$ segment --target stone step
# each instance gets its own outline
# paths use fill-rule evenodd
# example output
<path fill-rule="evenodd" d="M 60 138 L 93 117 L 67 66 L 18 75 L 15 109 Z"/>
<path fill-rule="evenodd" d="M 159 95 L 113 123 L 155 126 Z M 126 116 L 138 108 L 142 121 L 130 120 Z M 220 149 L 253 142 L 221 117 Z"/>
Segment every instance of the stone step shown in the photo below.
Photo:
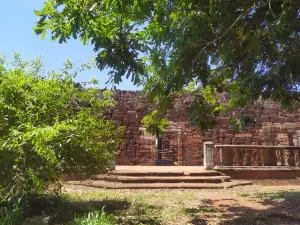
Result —
<path fill-rule="evenodd" d="M 192 176 L 226 176 L 225 174 L 219 171 L 203 171 L 199 172 L 193 172 L 185 173 L 185 175 Z"/>
<path fill-rule="evenodd" d="M 135 176 L 139 177 L 144 176 L 184 176 L 184 172 L 155 172 L 137 171 L 130 171 L 128 170 L 124 171 L 120 170 L 122 171 L 113 171 L 110 173 L 109 173 L 110 175 L 127 176 Z"/>
<path fill-rule="evenodd" d="M 208 183 L 123 183 L 117 182 L 97 181 L 93 181 L 89 180 L 87 181 L 69 181 L 66 183 L 73 185 L 80 185 L 99 188 L 112 189 L 222 189 L 231 188 L 236 186 L 251 185 L 252 183 L 253 182 L 245 181 L 234 181 L 223 183 L 212 183 L 214 184 Z"/>
<path fill-rule="evenodd" d="M 200 172 L 187 172 L 181 171 L 167 172 L 159 171 L 153 172 L 155 171 L 149 171 L 123 170 L 114 170 L 108 174 L 114 175 L 125 176 L 165 176 L 163 177 L 170 176 L 221 176 L 219 175 L 223 176 L 224 174 L 220 172 L 212 170 L 204 171 L 206 170 L 204 170 Z"/>
<path fill-rule="evenodd" d="M 125 183 L 183 183 L 181 182 L 188 183 L 216 183 L 229 182 L 231 177 L 227 176 L 144 176 L 140 177 L 136 176 L 124 176 L 104 175 L 100 175 L 96 177 L 96 179 L 101 180 L 111 181 Z"/>

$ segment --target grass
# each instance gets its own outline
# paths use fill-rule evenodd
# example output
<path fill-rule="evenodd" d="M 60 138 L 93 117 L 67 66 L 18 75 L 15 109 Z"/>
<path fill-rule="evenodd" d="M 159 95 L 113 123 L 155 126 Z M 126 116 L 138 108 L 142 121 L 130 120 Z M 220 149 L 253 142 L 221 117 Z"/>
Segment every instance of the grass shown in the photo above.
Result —
<path fill-rule="evenodd" d="M 49 200 L 40 198 L 33 202 L 31 206 L 31 214 L 38 215 L 44 213 L 51 216 L 52 224 L 89 225 L 107 224 L 134 225 L 192 225 L 197 224 L 204 225 L 236 225 L 240 224 L 247 225 L 287 224 L 289 225 L 300 224 L 300 192 L 293 190 L 288 191 L 276 190 L 271 187 L 264 188 L 256 186 L 251 187 L 242 187 L 238 189 L 216 190 L 108 190 L 88 188 L 89 189 L 73 190 L 63 195 L 60 201 Z M 275 201 L 264 201 L 267 199 L 272 199 Z M 13 225 L 5 222 L 4 224 Z"/>
<path fill-rule="evenodd" d="M 265 193 L 261 193 L 257 195 L 256 196 L 256 197 L 260 197 L 262 199 L 269 199 L 274 200 L 278 199 L 291 200 L 289 201 L 300 199 L 300 192 L 291 192 L 279 191 L 281 192 Z"/>
<path fill-rule="evenodd" d="M 221 210 L 220 210 L 215 207 L 204 205 L 203 206 L 199 206 L 194 208 L 186 208 L 185 211 L 188 215 L 189 214 L 206 213 L 212 213 L 221 212 Z"/>
<path fill-rule="evenodd" d="M 15 205 L 7 207 L 2 207 L 0 210 L 0 225 L 12 225 L 21 224 L 21 223 L 23 220 L 24 216 L 24 212 L 22 208 L 19 204 L 15 204 Z"/>
<path fill-rule="evenodd" d="M 72 222 L 69 224 L 76 225 L 113 225 L 115 224 L 113 216 L 105 213 L 104 209 L 103 207 L 101 211 L 99 211 L 91 212 L 86 215 L 82 217 L 77 218 Z"/>
<path fill-rule="evenodd" d="M 104 190 L 90 189 L 89 191 L 69 193 L 67 198 L 71 201 L 78 201 L 82 202 L 91 201 L 101 201 L 107 205 L 106 212 L 113 215 L 116 224 L 127 225 L 131 224 L 136 225 L 148 224 L 153 225 L 169 225 L 173 224 L 184 225 L 202 224 L 209 225 L 234 225 L 243 224 L 247 225 L 288 224 L 297 224 L 300 218 L 297 217 L 297 207 L 294 206 L 300 204 L 300 194 L 296 191 L 280 191 L 276 189 L 272 193 L 272 187 L 268 188 L 263 188 L 259 186 L 243 187 L 237 189 L 219 190 Z M 280 198 L 284 195 L 284 201 L 278 201 L 270 206 L 270 208 L 263 208 L 267 205 L 263 198 Z M 252 206 L 252 200 L 262 205 L 260 209 L 255 206 Z M 291 216 L 284 216 L 285 211 L 291 212 Z M 225 201 L 220 203 L 218 199 L 224 199 Z M 247 204 L 239 202 L 244 200 Z M 214 203 L 219 202 L 220 207 Z"/>
<path fill-rule="evenodd" d="M 237 195 L 237 196 L 242 197 L 250 197 L 250 194 L 248 193 L 242 193 L 238 192 Z"/>

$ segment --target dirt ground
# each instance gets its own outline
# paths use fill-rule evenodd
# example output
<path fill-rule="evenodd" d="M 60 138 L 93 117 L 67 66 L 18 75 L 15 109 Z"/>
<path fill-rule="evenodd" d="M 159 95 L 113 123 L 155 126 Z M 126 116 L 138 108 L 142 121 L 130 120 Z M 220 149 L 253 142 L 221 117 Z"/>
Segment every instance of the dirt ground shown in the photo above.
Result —
<path fill-rule="evenodd" d="M 116 224 L 154 224 L 152 225 L 164 224 L 168 225 L 174 224 L 183 225 L 187 224 L 206 225 L 257 225 L 265 225 L 269 224 L 276 225 L 295 225 L 300 224 L 300 186 L 267 186 L 253 185 L 228 189 L 211 190 L 207 189 L 201 190 L 107 190 L 83 186 L 71 185 L 65 185 L 64 192 L 69 202 L 84 203 L 90 203 L 90 209 L 94 210 L 105 205 L 106 212 L 115 215 Z"/>

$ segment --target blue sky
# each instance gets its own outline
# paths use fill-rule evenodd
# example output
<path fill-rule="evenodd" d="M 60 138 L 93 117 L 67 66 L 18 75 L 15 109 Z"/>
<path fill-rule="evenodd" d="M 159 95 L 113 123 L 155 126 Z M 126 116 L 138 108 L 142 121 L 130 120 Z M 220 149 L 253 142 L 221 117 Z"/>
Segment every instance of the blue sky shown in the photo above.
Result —
<path fill-rule="evenodd" d="M 45 70 L 59 70 L 63 65 L 66 58 L 70 58 L 72 62 L 79 66 L 83 63 L 89 61 L 95 54 L 90 46 L 83 46 L 79 40 L 71 40 L 67 43 L 61 44 L 52 41 L 48 35 L 44 40 L 40 40 L 40 36 L 36 36 L 33 31 L 37 18 L 32 10 L 41 10 L 44 0 L 10 0 L 8 1 L 3 1 L 0 8 L 0 53 L 3 53 L 10 58 L 12 58 L 14 53 L 18 51 L 25 60 L 33 59 L 39 56 L 43 56 L 43 60 L 45 61 Z M 104 87 L 105 83 L 108 79 L 107 71 L 100 71 L 96 69 L 92 69 L 83 73 L 76 78 L 77 81 L 88 81 L 95 77 L 100 81 L 100 86 Z M 116 88 L 126 90 L 134 90 L 139 89 L 128 80 L 123 80 L 123 82 Z"/>

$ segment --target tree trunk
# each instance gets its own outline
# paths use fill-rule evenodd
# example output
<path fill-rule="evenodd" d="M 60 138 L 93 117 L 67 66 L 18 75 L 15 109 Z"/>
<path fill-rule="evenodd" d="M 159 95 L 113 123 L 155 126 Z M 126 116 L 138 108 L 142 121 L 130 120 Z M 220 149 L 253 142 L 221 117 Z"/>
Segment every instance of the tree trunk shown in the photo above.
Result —
<path fill-rule="evenodd" d="M 161 149 L 158 149 L 159 145 L 159 132 L 157 129 L 155 133 L 156 137 L 156 143 L 155 141 L 156 145 L 155 148 L 156 146 L 156 151 L 159 152 L 157 151 Z"/>

